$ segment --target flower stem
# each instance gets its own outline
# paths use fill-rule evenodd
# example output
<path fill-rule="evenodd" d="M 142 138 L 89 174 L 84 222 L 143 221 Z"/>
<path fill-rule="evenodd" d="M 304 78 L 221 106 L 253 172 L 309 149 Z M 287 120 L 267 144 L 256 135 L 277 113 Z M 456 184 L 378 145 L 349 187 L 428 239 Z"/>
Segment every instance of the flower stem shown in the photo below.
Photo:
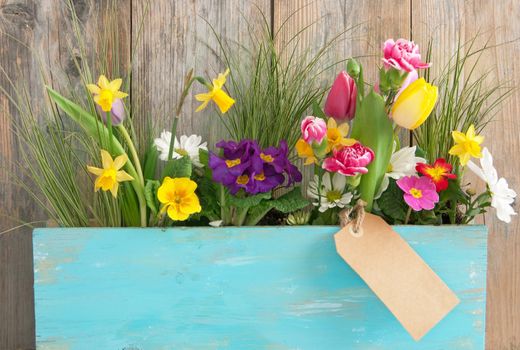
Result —
<path fill-rule="evenodd" d="M 409 221 L 411 214 L 412 209 L 410 206 L 408 209 L 404 223 L 404 225 L 407 225 Z"/>
<path fill-rule="evenodd" d="M 109 148 L 109 154 L 110 152 L 113 156 L 112 151 L 113 153 L 113 134 L 112 125 L 111 112 L 109 111 L 107 112 L 106 113 L 106 123 L 108 131 L 109 136 L 107 137 L 109 138 L 108 142 Z"/>
<path fill-rule="evenodd" d="M 175 138 L 177 127 L 179 117 L 177 116 L 175 116 L 173 121 L 173 125 L 172 125 L 170 142 L 168 156 L 167 160 L 168 160 L 172 159 L 174 147 Z"/>
<path fill-rule="evenodd" d="M 144 187 L 144 178 L 139 158 L 134 144 L 127 130 L 123 125 L 119 125 L 118 129 L 121 133 L 129 149 L 133 159 L 133 163 L 134 163 L 139 180 L 140 184 Z"/>

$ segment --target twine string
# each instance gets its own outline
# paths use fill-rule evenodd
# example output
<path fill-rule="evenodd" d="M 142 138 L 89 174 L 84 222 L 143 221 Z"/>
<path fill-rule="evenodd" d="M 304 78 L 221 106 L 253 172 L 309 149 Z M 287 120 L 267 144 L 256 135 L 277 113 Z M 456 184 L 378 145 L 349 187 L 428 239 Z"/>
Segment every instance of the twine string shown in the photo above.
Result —
<path fill-rule="evenodd" d="M 351 223 L 349 232 L 356 237 L 361 237 L 363 234 L 361 228 L 364 219 L 365 213 L 364 207 L 366 206 L 366 202 L 360 199 L 359 199 L 353 207 L 342 210 L 339 214 L 340 225 L 342 228 L 347 226 Z"/>

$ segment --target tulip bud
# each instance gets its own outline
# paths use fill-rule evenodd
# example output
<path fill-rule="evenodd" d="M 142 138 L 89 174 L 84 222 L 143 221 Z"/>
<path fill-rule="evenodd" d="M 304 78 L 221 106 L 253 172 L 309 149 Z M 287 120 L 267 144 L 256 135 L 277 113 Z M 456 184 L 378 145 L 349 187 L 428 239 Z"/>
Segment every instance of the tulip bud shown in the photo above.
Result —
<path fill-rule="evenodd" d="M 424 78 L 420 78 L 412 83 L 403 91 L 401 93 L 394 103 L 391 112 L 391 116 L 397 125 L 407 129 L 413 130 L 420 126 L 425 121 L 432 111 L 436 102 L 438 93 L 436 85 L 435 87 L 425 81 Z"/>
<path fill-rule="evenodd" d="M 360 72 L 361 69 L 359 63 L 354 59 L 352 58 L 348 60 L 347 65 L 347 71 L 350 76 L 354 78 L 356 78 L 359 76 Z"/>
<path fill-rule="evenodd" d="M 115 99 L 112 105 L 111 111 L 110 112 L 112 125 L 116 126 L 122 123 L 126 116 L 124 105 L 121 99 Z M 106 122 L 106 116 L 107 118 L 106 112 L 103 111 L 99 105 L 96 105 L 96 108 L 102 119 L 105 124 Z"/>
<path fill-rule="evenodd" d="M 355 80 L 344 71 L 339 73 L 339 74 L 333 84 L 326 99 L 324 111 L 326 115 L 340 121 L 347 119 L 349 120 L 353 119 L 355 115 L 357 91 Z"/>

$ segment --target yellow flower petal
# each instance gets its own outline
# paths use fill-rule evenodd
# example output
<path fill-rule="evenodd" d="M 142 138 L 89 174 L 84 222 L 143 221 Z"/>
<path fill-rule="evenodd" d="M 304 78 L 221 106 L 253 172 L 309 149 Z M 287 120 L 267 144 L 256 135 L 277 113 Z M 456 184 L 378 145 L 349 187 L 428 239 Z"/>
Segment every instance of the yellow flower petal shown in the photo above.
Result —
<path fill-rule="evenodd" d="M 127 93 L 119 91 L 117 91 L 112 94 L 114 94 L 114 98 L 119 99 L 121 99 L 127 97 L 128 95 Z"/>
<path fill-rule="evenodd" d="M 229 109 L 235 102 L 235 100 L 230 97 L 227 93 L 220 89 L 216 91 L 214 91 L 213 100 L 219 108 L 221 112 L 222 113 L 226 113 Z"/>
<path fill-rule="evenodd" d="M 87 170 L 93 174 L 97 176 L 99 176 L 104 173 L 104 169 L 99 168 L 91 166 L 87 166 Z"/>
<path fill-rule="evenodd" d="M 346 137 L 348 135 L 349 129 L 349 125 L 347 123 L 343 123 L 338 126 L 338 129 L 340 133 L 343 137 Z"/>
<path fill-rule="evenodd" d="M 201 208 L 198 197 L 194 194 L 191 195 L 186 197 L 185 197 L 180 204 L 180 210 L 184 213 L 191 214 L 200 212 L 202 208 Z"/>
<path fill-rule="evenodd" d="M 119 79 L 115 79 L 108 83 L 107 88 L 108 89 L 115 93 L 116 92 L 119 90 L 122 84 L 122 79 L 118 78 Z"/>
<path fill-rule="evenodd" d="M 100 89 L 97 85 L 93 84 L 88 84 L 86 85 L 88 90 L 93 94 L 98 94 L 100 93 Z"/>
<path fill-rule="evenodd" d="M 452 131 L 452 137 L 456 143 L 461 143 L 466 141 L 466 135 L 463 133 L 459 131 Z"/>
<path fill-rule="evenodd" d="M 102 89 L 107 89 L 109 84 L 109 82 L 105 75 L 100 75 L 99 79 L 98 80 L 98 86 Z"/>
<path fill-rule="evenodd" d="M 127 173 L 125 171 L 121 170 L 122 171 L 118 171 L 116 175 L 116 180 L 119 182 L 129 181 L 133 181 L 135 179 Z"/>
<path fill-rule="evenodd" d="M 335 120 L 336 119 L 330 118 L 329 118 L 327 122 L 327 128 L 331 129 L 333 128 L 337 128 L 337 124 Z"/>
<path fill-rule="evenodd" d="M 113 162 L 113 164 L 112 166 L 117 170 L 121 169 L 125 164 L 128 160 L 128 156 L 126 154 L 122 154 L 122 155 L 117 156 Z"/>
<path fill-rule="evenodd" d="M 112 168 L 113 164 L 113 161 L 111 155 L 107 151 L 102 149 L 101 152 L 102 164 L 104 169 L 107 169 Z"/>
<path fill-rule="evenodd" d="M 437 87 L 430 84 L 425 81 L 424 78 L 420 78 L 409 85 L 399 96 L 392 106 L 392 117 L 396 124 L 404 128 L 412 130 L 418 127 L 427 119 L 434 107 L 438 96 L 438 91 Z"/>
<path fill-rule="evenodd" d="M 196 112 L 198 112 L 206 108 L 210 100 L 207 100 L 201 104 L 195 111 Z"/>
<path fill-rule="evenodd" d="M 350 146 L 354 145 L 357 141 L 356 139 L 350 138 L 345 138 L 341 140 L 341 145 L 346 146 Z"/>
<path fill-rule="evenodd" d="M 175 221 L 184 221 L 188 219 L 189 218 L 189 214 L 181 212 L 177 206 L 172 205 L 167 207 L 167 213 L 170 218 L 171 219 Z"/>
<path fill-rule="evenodd" d="M 120 183 L 116 182 L 114 184 L 110 190 L 111 193 L 114 198 L 117 198 L 117 196 L 119 184 Z"/>

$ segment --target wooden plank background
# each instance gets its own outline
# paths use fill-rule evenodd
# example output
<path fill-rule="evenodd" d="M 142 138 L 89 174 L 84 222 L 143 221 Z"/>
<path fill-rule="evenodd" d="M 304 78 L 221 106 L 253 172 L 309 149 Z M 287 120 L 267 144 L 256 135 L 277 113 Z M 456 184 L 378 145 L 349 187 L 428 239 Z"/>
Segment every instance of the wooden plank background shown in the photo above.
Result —
<path fill-rule="evenodd" d="M 250 21 L 259 21 L 257 7 L 267 14 L 275 30 L 295 10 L 302 9 L 288 21 L 280 41 L 307 25 L 316 22 L 303 39 L 302 47 L 317 47 L 343 29 L 360 24 L 356 33 L 345 39 L 332 54 L 339 59 L 354 55 L 374 54 L 362 61 L 367 64 L 377 64 L 380 45 L 387 37 L 411 38 L 424 47 L 430 38 L 434 38 L 434 67 L 441 67 L 454 51 L 457 35 L 467 40 L 479 32 L 494 45 L 520 38 L 520 2 L 513 0 L 344 0 L 151 0 L 147 13 L 142 0 L 119 0 L 117 5 L 120 13 L 118 29 L 128 51 L 135 46 L 136 54 L 133 68 L 132 93 L 149 92 L 148 97 L 139 102 L 143 124 L 150 116 L 159 127 L 168 127 L 170 113 L 175 103 L 182 77 L 189 68 L 211 75 L 220 69 L 215 53 L 216 45 L 203 18 L 207 19 L 224 36 L 239 41 L 245 40 L 245 17 Z M 0 0 L 0 67 L 9 71 L 13 79 L 28 79 L 35 104 L 42 96 L 42 88 L 34 83 L 39 68 L 30 51 L 40 53 L 48 65 L 60 65 L 72 80 L 77 79 L 66 48 L 70 37 L 70 28 L 64 0 Z M 487 325 L 487 349 L 520 349 L 520 236 L 518 218 L 507 226 L 497 221 L 492 213 L 485 219 L 490 229 L 489 251 Z M 34 320 L 32 290 L 32 253 L 30 231 L 18 229 L 0 235 L 0 349 L 34 349 Z M 9 181 L 8 176 L 18 158 L 16 139 L 10 128 L 10 120 L 17 117 L 5 97 L 0 95 L 0 232 L 20 224 L 14 218 L 22 218 L 28 221 L 42 219 L 41 213 L 24 193 Z M 520 93 L 518 89 L 504 105 L 496 120 L 486 131 L 487 145 L 495 156 L 499 173 L 508 179 L 512 187 L 520 191 L 520 156 L 517 151 L 520 147 Z M 487 51 L 481 71 L 492 68 L 496 78 L 520 86 L 520 41 L 516 41 Z M 180 125 L 180 131 L 186 133 L 196 132 L 212 143 L 226 135 L 209 111 L 194 115 L 196 101 L 189 96 Z M 85 25 L 85 33 L 94 46 L 99 20 L 103 15 L 103 8 L 109 0 L 74 0 L 76 11 Z M 136 44 L 138 24 L 145 15 L 140 41 Z M 9 88 L 5 77 L 0 76 L 0 86 Z M 374 72 L 368 76 L 373 82 Z"/>

